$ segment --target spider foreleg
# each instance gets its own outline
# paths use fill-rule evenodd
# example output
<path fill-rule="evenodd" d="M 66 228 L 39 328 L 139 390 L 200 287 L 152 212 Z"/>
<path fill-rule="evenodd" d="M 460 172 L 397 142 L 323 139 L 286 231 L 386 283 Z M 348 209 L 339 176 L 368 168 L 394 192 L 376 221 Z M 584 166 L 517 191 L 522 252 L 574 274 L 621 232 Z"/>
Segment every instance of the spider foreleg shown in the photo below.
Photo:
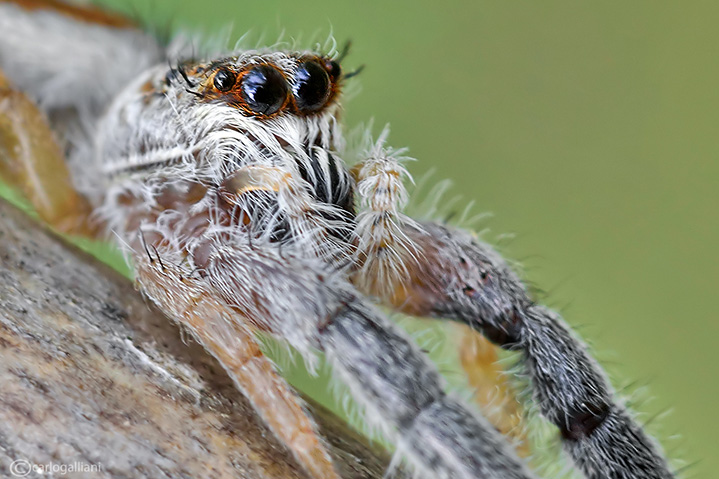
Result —
<path fill-rule="evenodd" d="M 360 291 L 391 303 L 391 297 L 398 291 L 398 287 L 410 276 L 410 269 L 422 262 L 422 253 L 406 233 L 407 228 L 421 229 L 420 225 L 401 212 L 409 200 L 404 181 L 412 179 L 402 163 L 408 158 L 402 156 L 403 150 L 393 150 L 384 145 L 389 130 L 385 130 L 376 142 L 366 148 L 365 159 L 352 169 L 360 206 L 356 219 L 356 234 L 358 241 L 356 252 L 357 269 L 352 276 L 352 281 Z M 477 334 L 472 334 L 463 340 L 460 358 L 467 372 L 470 385 L 475 391 L 475 397 L 490 421 L 503 433 L 517 439 L 520 443 L 525 441 L 518 403 L 501 367 L 497 363 L 498 359 L 496 347 Z M 527 454 L 526 443 L 517 447 L 522 454 Z"/>
<path fill-rule="evenodd" d="M 173 262 L 171 253 L 160 249 L 135 254 L 136 280 L 140 289 L 170 317 L 191 331 L 196 339 L 218 360 L 238 388 L 251 402 L 269 428 L 287 447 L 301 466 L 314 478 L 327 479 L 339 479 L 326 448 L 319 436 L 315 423 L 305 411 L 301 400 L 283 378 L 277 374 L 271 361 L 263 355 L 254 337 L 249 321 L 230 309 L 225 302 L 215 296 L 200 279 L 187 274 Z M 159 255 L 167 255 L 163 260 Z"/>
<path fill-rule="evenodd" d="M 41 218 L 61 232 L 95 237 L 99 231 L 99 224 L 90 220 L 91 207 L 85 198 L 74 189 L 61 149 L 44 116 L 30 99 L 21 92 L 15 89 L 0 70 L 0 178 L 10 185 L 18 188 L 32 204 Z"/>
<path fill-rule="evenodd" d="M 421 252 L 422 262 L 410 267 L 409 280 L 397 285 L 395 292 L 389 299 L 396 308 L 412 314 L 457 320 L 479 330 L 490 340 L 503 348 L 520 351 L 533 389 L 534 398 L 542 414 L 559 429 L 566 449 L 577 465 L 588 478 L 669 478 L 673 476 L 657 445 L 644 432 L 615 396 L 613 390 L 601 368 L 588 353 L 584 344 L 573 335 L 558 314 L 533 302 L 522 283 L 498 254 L 468 233 L 432 223 L 424 223 L 421 228 L 408 227 L 404 230 Z"/>
<path fill-rule="evenodd" d="M 461 404 L 445 395 L 439 374 L 415 345 L 388 320 L 370 305 L 349 285 L 341 274 L 328 271 L 320 262 L 277 254 L 276 248 L 264 248 L 241 241 L 218 238 L 200 266 L 205 280 L 220 297 L 240 315 L 257 321 L 255 326 L 287 341 L 306 357 L 312 357 L 317 350 L 324 351 L 335 372 L 350 388 L 354 396 L 367 410 L 366 416 L 399 445 L 399 452 L 423 477 L 454 478 L 529 478 L 534 477 L 497 432 L 483 419 L 477 417 Z"/>

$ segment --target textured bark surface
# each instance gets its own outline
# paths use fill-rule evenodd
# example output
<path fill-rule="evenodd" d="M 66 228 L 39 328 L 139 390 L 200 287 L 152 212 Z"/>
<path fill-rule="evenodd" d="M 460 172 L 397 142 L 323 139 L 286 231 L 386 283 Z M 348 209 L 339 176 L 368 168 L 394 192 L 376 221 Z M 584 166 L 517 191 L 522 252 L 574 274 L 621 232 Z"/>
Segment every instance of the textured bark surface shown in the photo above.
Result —
<path fill-rule="evenodd" d="M 177 327 L 141 298 L 127 279 L 53 235 L 21 212 L 0 199 L 0 477 L 14 477 L 10 469 L 14 461 L 16 477 L 27 471 L 27 465 L 61 465 L 77 471 L 53 477 L 94 478 L 225 478 L 270 479 L 304 477 L 285 450 L 272 437 L 216 361 L 197 344 L 182 337 Z M 377 452 L 330 414 L 318 408 L 313 409 L 343 478 L 381 478 L 387 464 L 385 454 Z M 32 470 L 25 477 L 49 477 Z M 94 464 L 99 470 L 86 470 Z"/>

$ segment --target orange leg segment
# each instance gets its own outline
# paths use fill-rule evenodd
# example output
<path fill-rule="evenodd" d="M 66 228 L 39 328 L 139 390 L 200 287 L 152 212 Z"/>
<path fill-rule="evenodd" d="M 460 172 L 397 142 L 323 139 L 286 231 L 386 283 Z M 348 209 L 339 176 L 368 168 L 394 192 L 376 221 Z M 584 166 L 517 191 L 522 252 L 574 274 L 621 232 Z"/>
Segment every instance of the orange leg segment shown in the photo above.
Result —
<path fill-rule="evenodd" d="M 205 288 L 195 279 L 187 277 L 178 267 L 163 260 L 159 252 L 157 259 L 141 254 L 135 256 L 137 281 L 140 288 L 167 314 L 183 326 L 188 328 L 205 349 L 215 356 L 234 382 L 236 386 L 251 402 L 266 424 L 281 442 L 285 444 L 298 462 L 313 479 L 339 479 L 328 453 L 318 433 L 314 422 L 302 407 L 301 400 L 283 378 L 278 375 L 271 361 L 263 355 L 253 336 L 251 325 Z"/>
<path fill-rule="evenodd" d="M 61 150 L 44 116 L 31 101 L 21 92 L 13 87 L 0 70 L 0 178 L 10 185 L 19 189 L 32 204 L 41 218 L 61 232 L 95 237 L 99 230 L 99 225 L 90 223 L 91 207 L 85 198 L 75 191 Z"/>
<path fill-rule="evenodd" d="M 470 385 L 474 392 L 474 399 L 481 405 L 486 416 L 501 433 L 515 440 L 517 452 L 524 457 L 530 454 L 529 445 L 523 425 L 523 413 L 512 386 L 507 379 L 505 371 L 498 362 L 498 347 L 490 343 L 486 338 L 465 326 L 458 326 L 462 334 L 460 349 L 460 360 Z"/>

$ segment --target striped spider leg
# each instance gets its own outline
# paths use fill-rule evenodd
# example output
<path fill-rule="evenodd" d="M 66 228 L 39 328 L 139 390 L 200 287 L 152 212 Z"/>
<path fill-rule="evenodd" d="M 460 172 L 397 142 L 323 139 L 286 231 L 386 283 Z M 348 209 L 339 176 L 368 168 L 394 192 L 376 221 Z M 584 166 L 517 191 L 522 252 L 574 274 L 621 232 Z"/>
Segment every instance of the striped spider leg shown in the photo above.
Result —
<path fill-rule="evenodd" d="M 467 232 L 432 222 L 419 223 L 403 215 L 400 210 L 406 201 L 406 193 L 402 181 L 406 173 L 396 152 L 383 148 L 383 137 L 368 153 L 368 158 L 353 169 L 364 209 L 358 215 L 360 246 L 360 266 L 354 281 L 362 291 L 381 299 L 384 304 L 410 315 L 450 319 L 471 326 L 499 347 L 521 352 L 523 368 L 530 379 L 534 399 L 541 414 L 558 428 L 566 451 L 587 478 L 674 478 L 655 442 L 648 437 L 617 398 L 599 365 L 589 356 L 583 343 L 575 337 L 558 314 L 534 302 L 517 276 L 497 253 Z"/>

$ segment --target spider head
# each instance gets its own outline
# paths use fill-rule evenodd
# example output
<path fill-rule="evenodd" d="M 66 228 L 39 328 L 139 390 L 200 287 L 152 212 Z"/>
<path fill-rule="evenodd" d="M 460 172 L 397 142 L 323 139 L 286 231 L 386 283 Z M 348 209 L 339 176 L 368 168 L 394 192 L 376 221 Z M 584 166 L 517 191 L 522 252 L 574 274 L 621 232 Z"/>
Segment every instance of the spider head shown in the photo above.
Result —
<path fill-rule="evenodd" d="M 158 65 L 119 94 L 107 114 L 100 134 L 103 160 L 109 173 L 136 173 L 138 166 L 146 173 L 163 175 L 162 167 L 187 166 L 188 173 L 212 183 L 218 183 L 245 164 L 259 162 L 275 165 L 297 163 L 309 170 L 313 163 L 314 150 L 338 151 L 343 146 L 338 121 L 340 91 L 345 77 L 338 61 L 330 57 L 310 52 L 247 51 L 234 56 L 208 61 L 189 61 L 168 65 Z"/>
<path fill-rule="evenodd" d="M 143 198 L 144 203 L 155 204 L 164 184 L 189 181 L 203 185 L 208 192 L 207 205 L 219 194 L 221 200 L 215 205 L 226 209 L 232 220 L 243 226 L 251 218 L 252 228 L 271 237 L 285 239 L 289 228 L 284 226 L 288 216 L 301 218 L 306 211 L 317 211 L 333 237 L 340 238 L 343 247 L 349 242 L 346 224 L 353 218 L 352 182 L 339 154 L 343 146 L 338 118 L 340 91 L 344 76 L 338 62 L 329 57 L 313 53 L 247 51 L 234 56 L 207 62 L 186 62 L 174 65 L 158 65 L 120 93 L 105 116 L 98 138 L 104 173 L 117 188 L 109 192 L 99 191 L 111 204 L 118 193 Z"/>

